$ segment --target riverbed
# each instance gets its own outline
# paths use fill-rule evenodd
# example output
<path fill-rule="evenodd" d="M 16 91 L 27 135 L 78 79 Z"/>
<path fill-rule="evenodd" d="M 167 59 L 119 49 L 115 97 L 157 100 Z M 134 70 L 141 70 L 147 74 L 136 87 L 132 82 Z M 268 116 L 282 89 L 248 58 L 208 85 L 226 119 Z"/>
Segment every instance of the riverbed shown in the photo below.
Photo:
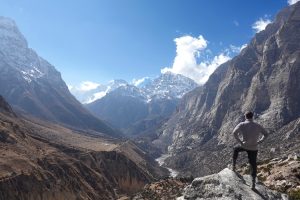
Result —
<path fill-rule="evenodd" d="M 163 166 L 165 161 L 165 159 L 166 159 L 172 155 L 169 154 L 162 154 L 159 158 L 155 159 L 159 164 L 161 166 L 165 168 L 170 172 L 170 176 L 172 177 L 176 177 L 177 176 L 179 172 L 173 169 Z"/>

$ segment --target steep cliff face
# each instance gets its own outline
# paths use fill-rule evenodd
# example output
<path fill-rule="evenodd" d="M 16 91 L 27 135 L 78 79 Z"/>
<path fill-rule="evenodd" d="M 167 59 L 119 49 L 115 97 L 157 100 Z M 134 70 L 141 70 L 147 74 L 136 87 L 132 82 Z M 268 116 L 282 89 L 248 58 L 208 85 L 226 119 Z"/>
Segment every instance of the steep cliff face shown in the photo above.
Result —
<path fill-rule="evenodd" d="M 296 123 L 300 115 L 300 67 L 300 3 L 298 3 L 286 8 L 279 13 L 274 22 L 267 26 L 264 31 L 257 33 L 245 49 L 237 56 L 230 61 L 220 66 L 211 76 L 206 84 L 192 91 L 184 97 L 179 106 L 178 111 L 168 122 L 165 127 L 159 140 L 154 142 L 164 147 L 169 145 L 169 151 L 176 153 L 179 160 L 174 159 L 170 161 L 175 167 L 183 169 L 196 170 L 201 174 L 216 172 L 216 169 L 209 167 L 215 165 L 218 171 L 229 161 L 228 157 L 230 152 L 227 147 L 233 144 L 233 138 L 231 133 L 235 125 L 243 120 L 243 113 L 248 110 L 254 111 L 256 120 L 269 130 L 271 134 L 274 133 L 272 137 L 279 139 L 279 130 L 291 123 Z M 287 136 L 286 140 L 292 141 Z"/>
<path fill-rule="evenodd" d="M 14 21 L 8 18 L 0 17 L 0 94 L 17 110 L 24 113 L 32 115 L 36 117 L 67 125 L 85 129 L 89 129 L 108 134 L 106 135 L 118 136 L 118 133 L 88 112 L 70 93 L 67 86 L 61 77 L 60 73 L 49 63 L 38 55 L 36 52 L 29 48 L 26 40 L 19 30 Z"/>
<path fill-rule="evenodd" d="M 99 137 L 92 138 L 88 135 L 85 135 L 57 125 L 46 122 L 31 121 L 12 115 L 8 115 L 8 111 L 1 111 L 10 106 L 6 103 L 0 103 L 0 199 L 6 200 L 29 199 L 51 200 L 80 199 L 117 199 L 119 194 L 129 194 L 140 189 L 146 184 L 164 175 L 165 173 L 154 160 L 150 158 L 142 151 L 132 143 L 120 143 L 120 141 L 109 140 L 105 140 Z"/>

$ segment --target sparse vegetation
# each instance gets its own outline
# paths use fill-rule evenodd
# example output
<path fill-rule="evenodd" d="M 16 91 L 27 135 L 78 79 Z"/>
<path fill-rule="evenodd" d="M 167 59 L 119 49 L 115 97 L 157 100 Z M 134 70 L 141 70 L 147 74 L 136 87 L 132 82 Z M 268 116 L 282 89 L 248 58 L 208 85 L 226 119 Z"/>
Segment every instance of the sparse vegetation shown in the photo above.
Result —
<path fill-rule="evenodd" d="M 267 177 L 265 176 L 260 175 L 257 177 L 260 182 L 262 182 L 266 181 Z"/>
<path fill-rule="evenodd" d="M 292 190 L 288 193 L 290 200 L 300 200 L 300 189 L 296 190 Z"/>

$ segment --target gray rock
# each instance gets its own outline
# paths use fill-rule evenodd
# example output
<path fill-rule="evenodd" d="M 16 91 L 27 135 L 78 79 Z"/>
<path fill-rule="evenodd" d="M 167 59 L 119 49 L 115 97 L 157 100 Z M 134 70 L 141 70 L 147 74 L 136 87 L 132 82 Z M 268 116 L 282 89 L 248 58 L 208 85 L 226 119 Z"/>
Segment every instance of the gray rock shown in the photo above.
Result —
<path fill-rule="evenodd" d="M 185 188 L 184 192 L 184 196 L 178 199 L 194 200 L 192 199 L 203 200 L 236 200 L 286 200 L 288 199 L 287 195 L 268 189 L 263 185 L 258 183 L 255 190 L 251 190 L 251 180 L 250 176 L 241 176 L 227 168 L 226 168 L 217 174 L 213 174 L 208 176 L 203 177 L 194 179 L 194 180 L 190 185 Z"/>

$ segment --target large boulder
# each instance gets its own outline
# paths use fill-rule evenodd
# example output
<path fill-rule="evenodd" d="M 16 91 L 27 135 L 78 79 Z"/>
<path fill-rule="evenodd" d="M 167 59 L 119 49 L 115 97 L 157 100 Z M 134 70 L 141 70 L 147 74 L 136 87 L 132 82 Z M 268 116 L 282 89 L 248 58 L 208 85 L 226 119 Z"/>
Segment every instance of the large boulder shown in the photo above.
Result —
<path fill-rule="evenodd" d="M 242 176 L 238 174 L 227 168 L 224 168 L 221 172 L 207 176 L 199 178 L 194 179 L 192 183 L 185 188 L 184 195 L 176 199 L 181 200 L 190 200 L 194 199 L 201 200 L 217 200 L 255 200 L 283 200 L 288 199 L 287 195 L 271 190 L 267 188 L 263 184 L 257 183 L 256 185 L 256 189 L 252 190 L 251 187 L 251 176 L 247 175 Z"/>

